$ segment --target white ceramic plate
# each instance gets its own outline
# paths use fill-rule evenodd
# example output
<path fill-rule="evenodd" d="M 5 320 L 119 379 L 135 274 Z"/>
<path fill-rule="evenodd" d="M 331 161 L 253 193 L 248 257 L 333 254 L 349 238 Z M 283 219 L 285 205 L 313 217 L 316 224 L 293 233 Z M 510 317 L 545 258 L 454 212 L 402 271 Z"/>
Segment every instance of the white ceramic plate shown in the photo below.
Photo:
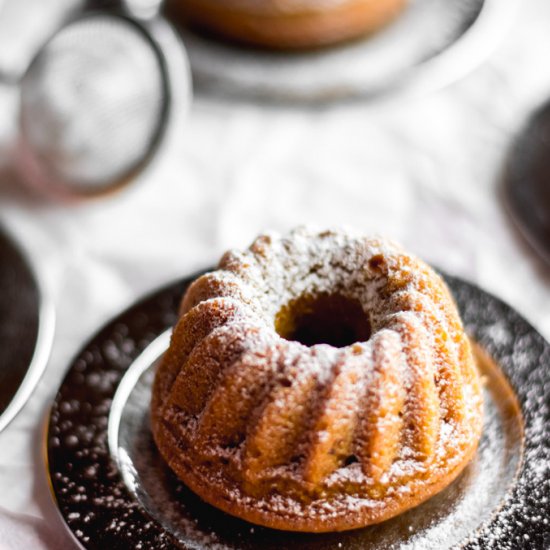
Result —
<path fill-rule="evenodd" d="M 336 47 L 302 53 L 282 53 L 265 51 L 237 46 L 202 35 L 188 29 L 182 29 L 183 37 L 189 56 L 195 84 L 199 90 L 217 94 L 285 101 L 325 102 L 336 99 L 375 97 L 399 92 L 424 93 L 438 89 L 464 76 L 486 59 L 498 45 L 514 20 L 519 0 L 411 0 L 405 12 L 389 26 L 372 36 Z"/>

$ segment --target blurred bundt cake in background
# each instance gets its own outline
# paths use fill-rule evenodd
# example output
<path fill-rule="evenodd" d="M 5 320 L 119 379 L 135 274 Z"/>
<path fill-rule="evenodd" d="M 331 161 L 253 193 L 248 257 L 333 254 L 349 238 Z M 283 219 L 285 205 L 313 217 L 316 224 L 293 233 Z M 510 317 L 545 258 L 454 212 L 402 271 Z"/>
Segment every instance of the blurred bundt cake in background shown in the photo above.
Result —
<path fill-rule="evenodd" d="M 339 42 L 356 38 L 377 31 L 396 17 L 405 7 L 407 0 L 172 0 L 168 2 L 168 11 L 178 18 L 197 28 L 209 31 L 226 38 L 251 45 L 277 49 L 300 49 L 331 45 Z"/>

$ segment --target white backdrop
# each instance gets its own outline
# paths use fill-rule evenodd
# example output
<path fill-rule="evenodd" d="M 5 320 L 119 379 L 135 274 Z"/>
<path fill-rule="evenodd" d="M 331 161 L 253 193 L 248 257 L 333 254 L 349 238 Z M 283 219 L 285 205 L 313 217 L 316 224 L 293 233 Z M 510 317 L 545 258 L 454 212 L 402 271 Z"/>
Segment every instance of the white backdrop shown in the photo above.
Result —
<path fill-rule="evenodd" d="M 214 263 L 225 248 L 246 245 L 263 228 L 284 230 L 302 222 L 324 226 L 346 224 L 363 231 L 390 235 L 433 264 L 471 281 L 509 302 L 550 338 L 549 272 L 518 236 L 503 209 L 500 194 L 500 178 L 510 141 L 532 108 L 549 96 L 550 4 L 547 0 L 525 0 L 513 30 L 491 60 L 460 83 L 429 97 L 377 106 L 359 105 L 309 110 L 266 107 L 254 104 L 196 98 L 183 131 L 134 188 L 110 199 L 69 207 L 46 203 L 20 191 L 8 173 L 0 177 L 0 219 L 29 253 L 39 273 L 52 291 L 59 316 L 52 356 L 47 371 L 25 409 L 0 437 L 0 548 L 71 548 L 48 492 L 41 453 L 45 413 L 72 355 L 102 324 L 147 291 L 173 279 Z M 0 62 L 13 63 L 19 41 L 35 37 L 47 5 L 39 0 L 17 0 L 0 12 Z M 10 90 L 0 90 L 0 147 L 9 143 L 16 101 Z M 47 7 L 64 3 L 57 0 Z"/>

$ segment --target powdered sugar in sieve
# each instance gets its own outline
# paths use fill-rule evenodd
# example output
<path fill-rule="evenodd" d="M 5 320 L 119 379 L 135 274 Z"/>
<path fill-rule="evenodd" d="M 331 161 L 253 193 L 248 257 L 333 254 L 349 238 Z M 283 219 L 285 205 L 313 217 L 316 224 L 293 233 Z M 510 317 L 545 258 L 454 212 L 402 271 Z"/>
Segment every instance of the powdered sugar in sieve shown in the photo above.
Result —
<path fill-rule="evenodd" d="M 21 87 L 21 167 L 30 180 L 38 185 L 53 187 L 68 193 L 95 194 L 127 178 L 150 157 L 163 129 L 165 111 L 169 99 L 160 58 L 151 42 L 141 28 L 125 18 L 96 13 L 80 18 L 66 26 L 50 40 L 35 59 L 23 79 Z"/>

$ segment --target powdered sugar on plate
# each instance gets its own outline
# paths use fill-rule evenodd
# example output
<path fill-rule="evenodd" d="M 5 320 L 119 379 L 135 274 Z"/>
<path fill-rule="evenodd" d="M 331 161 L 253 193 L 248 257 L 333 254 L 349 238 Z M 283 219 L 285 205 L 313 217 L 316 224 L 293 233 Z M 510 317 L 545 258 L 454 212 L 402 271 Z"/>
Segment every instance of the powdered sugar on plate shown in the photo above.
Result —
<path fill-rule="evenodd" d="M 520 415 L 497 369 L 486 370 L 485 425 L 478 455 L 473 463 L 450 487 L 418 508 L 385 523 L 357 531 L 316 536 L 271 531 L 232 518 L 201 502 L 176 479 L 158 455 L 147 427 L 151 373 L 147 370 L 132 387 L 125 405 L 121 410 L 115 462 L 106 438 L 112 400 L 128 368 L 155 337 L 174 323 L 179 299 L 189 281 L 172 285 L 137 304 L 103 329 L 76 358 L 53 404 L 48 433 L 48 458 L 52 486 L 60 511 L 71 531 L 85 548 L 215 548 L 248 549 L 293 548 L 322 550 L 335 548 L 442 549 L 462 544 L 471 549 L 547 548 L 550 541 L 550 481 L 548 469 L 550 462 L 549 376 L 550 346 L 518 314 L 493 297 L 462 281 L 447 278 L 461 309 L 467 329 L 500 366 L 515 393 L 521 409 Z"/>

